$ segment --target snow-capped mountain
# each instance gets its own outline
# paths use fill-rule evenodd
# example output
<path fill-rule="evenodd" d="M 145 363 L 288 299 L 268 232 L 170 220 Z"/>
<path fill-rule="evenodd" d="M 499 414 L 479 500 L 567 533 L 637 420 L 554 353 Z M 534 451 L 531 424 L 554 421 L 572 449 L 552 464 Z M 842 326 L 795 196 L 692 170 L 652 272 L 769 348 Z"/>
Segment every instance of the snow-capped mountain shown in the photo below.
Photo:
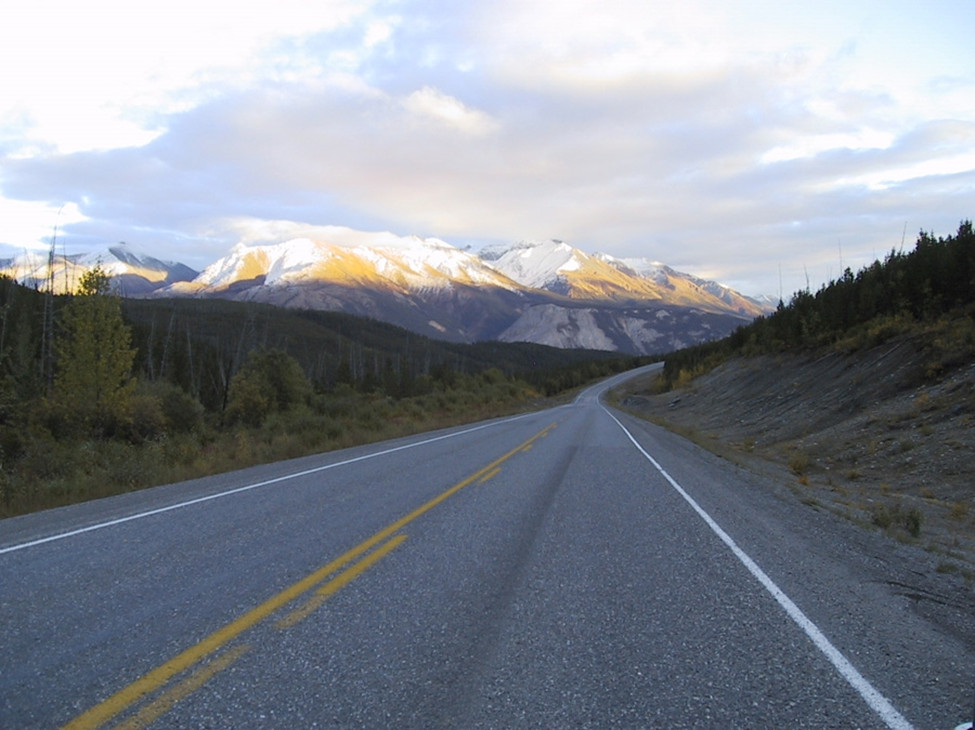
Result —
<path fill-rule="evenodd" d="M 388 233 L 366 233 L 335 227 L 326 230 L 327 240 L 296 239 L 269 245 L 239 245 L 209 266 L 193 281 L 176 283 L 157 292 L 162 296 L 215 296 L 301 308 L 339 310 L 387 321 L 427 335 L 461 341 L 489 340 L 530 341 L 562 347 L 583 347 L 645 354 L 666 351 L 725 335 L 762 311 L 759 305 L 720 285 L 677 272 L 659 263 L 587 254 L 561 241 L 523 242 L 472 253 L 435 238 L 401 237 Z"/>
<path fill-rule="evenodd" d="M 194 279 L 198 272 L 180 263 L 163 261 L 135 250 L 127 244 L 121 243 L 98 252 L 68 255 L 56 254 L 52 257 L 48 253 L 28 252 L 11 259 L 0 260 L 0 275 L 6 275 L 24 285 L 42 290 L 53 288 L 54 293 L 69 293 L 75 290 L 83 273 L 97 266 L 111 276 L 120 293 L 126 296 L 141 296 L 179 281 L 188 281 Z"/>
<path fill-rule="evenodd" d="M 679 272 L 657 262 L 586 253 L 562 241 L 529 241 L 472 252 L 435 238 L 364 232 L 338 227 L 319 229 L 320 240 L 298 238 L 272 244 L 238 244 L 198 274 L 184 265 L 162 261 L 120 244 L 94 254 L 54 257 L 54 292 L 73 291 L 83 271 L 97 264 L 113 276 L 121 293 L 127 296 L 218 297 L 298 308 L 342 311 L 386 321 L 432 337 L 468 342 L 483 340 L 528 341 L 563 347 L 605 349 L 639 354 L 660 353 L 725 335 L 769 308 L 721 285 Z M 29 254 L 0 264 L 0 271 L 32 287 L 47 288 L 51 279 L 47 256 Z"/>
<path fill-rule="evenodd" d="M 612 265 L 653 282 L 664 289 L 677 295 L 684 300 L 707 308 L 716 307 L 715 311 L 735 311 L 745 316 L 755 317 L 768 312 L 773 308 L 763 299 L 746 296 L 720 283 L 677 271 L 664 264 L 644 258 L 634 258 L 618 259 L 605 254 L 596 254 Z"/>
<path fill-rule="evenodd" d="M 386 321 L 430 336 L 465 341 L 494 338 L 517 316 L 524 299 L 524 288 L 485 264 L 481 259 L 438 239 L 361 233 L 336 228 L 335 243 L 302 238 L 269 245 L 236 245 L 228 254 L 206 268 L 194 281 L 177 283 L 157 293 L 170 296 L 214 296 L 300 308 L 343 311 Z"/>
<path fill-rule="evenodd" d="M 481 256 L 497 269 L 524 286 L 560 295 L 563 299 L 530 305 L 498 338 L 504 341 L 530 341 L 558 347 L 582 347 L 648 354 L 665 352 L 728 335 L 738 326 L 768 310 L 762 304 L 719 284 L 679 272 L 663 264 L 646 259 L 620 259 L 604 254 L 587 254 L 560 240 L 544 241 L 524 241 L 509 247 L 491 247 L 481 252 Z"/>
<path fill-rule="evenodd" d="M 485 255 L 495 268 L 525 286 L 547 290 L 578 300 L 630 303 L 652 301 L 697 308 L 708 312 L 721 313 L 734 312 L 746 317 L 756 317 L 765 310 L 761 304 L 717 283 L 679 272 L 663 264 L 646 259 L 620 259 L 604 254 L 589 255 L 561 241 L 554 240 L 545 242 L 525 241 L 506 249 L 490 248 Z"/>
<path fill-rule="evenodd" d="M 586 254 L 561 241 L 553 240 L 545 243 L 530 241 L 523 241 L 508 247 L 490 247 L 481 251 L 480 256 L 483 260 L 488 261 L 493 268 L 504 273 L 514 280 L 527 287 L 566 293 L 568 288 L 565 283 L 568 275 L 583 268 L 589 258 Z"/>
<path fill-rule="evenodd" d="M 446 288 L 456 284 L 475 286 L 494 286 L 511 290 L 518 289 L 517 285 L 473 256 L 437 239 L 424 239 L 414 236 L 402 239 L 379 233 L 372 241 L 362 240 L 351 246 L 302 238 L 271 245 L 237 245 L 224 257 L 210 265 L 191 283 L 179 288 L 185 290 L 210 290 L 216 292 L 262 276 L 264 286 L 290 286 L 322 282 L 345 283 L 355 285 L 382 284 L 395 290 L 405 292 L 428 288 Z"/>

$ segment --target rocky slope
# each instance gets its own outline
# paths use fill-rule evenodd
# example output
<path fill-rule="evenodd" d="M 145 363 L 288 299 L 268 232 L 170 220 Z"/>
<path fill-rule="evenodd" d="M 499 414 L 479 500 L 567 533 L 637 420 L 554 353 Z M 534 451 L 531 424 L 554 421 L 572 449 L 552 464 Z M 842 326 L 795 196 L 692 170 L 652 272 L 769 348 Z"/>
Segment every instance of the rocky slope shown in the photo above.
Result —
<path fill-rule="evenodd" d="M 894 537 L 926 547 L 940 557 L 938 571 L 960 574 L 975 582 L 975 363 L 969 362 L 945 369 L 924 338 L 906 336 L 874 348 L 850 354 L 830 351 L 814 355 L 783 355 L 734 360 L 701 377 L 686 389 L 655 395 L 649 382 L 632 388 L 622 401 L 625 407 L 687 435 L 731 460 L 768 473 L 809 507 L 828 510 L 868 526 L 881 526 Z"/>

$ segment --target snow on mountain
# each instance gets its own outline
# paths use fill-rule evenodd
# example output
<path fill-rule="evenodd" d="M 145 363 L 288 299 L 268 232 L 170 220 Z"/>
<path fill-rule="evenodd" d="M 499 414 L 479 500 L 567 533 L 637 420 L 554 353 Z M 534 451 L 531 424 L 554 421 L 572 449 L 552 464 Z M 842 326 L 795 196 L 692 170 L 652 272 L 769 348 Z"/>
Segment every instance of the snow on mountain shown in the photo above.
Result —
<path fill-rule="evenodd" d="M 495 256 L 490 261 L 491 266 L 524 286 L 539 289 L 550 289 L 557 287 L 567 273 L 577 271 L 583 267 L 585 254 L 561 241 L 554 240 L 546 242 L 523 241 L 503 251 L 494 250 Z"/>
<path fill-rule="evenodd" d="M 523 285 L 567 296 L 571 299 L 620 302 L 652 301 L 698 308 L 711 312 L 728 312 L 751 317 L 757 316 L 767 310 L 758 302 L 747 298 L 719 284 L 679 272 L 659 262 L 643 259 L 620 259 L 604 254 L 587 254 L 561 241 L 555 240 L 546 242 L 524 241 L 506 249 L 494 247 L 487 251 L 487 261 L 492 266 Z"/>
<path fill-rule="evenodd" d="M 544 242 L 523 241 L 504 251 L 493 250 L 490 265 L 524 286 L 535 289 L 541 289 L 575 299 L 592 299 L 608 301 L 623 301 L 659 298 L 660 294 L 651 283 L 622 271 L 596 256 L 587 254 L 558 239 Z"/>
<path fill-rule="evenodd" d="M 465 342 L 498 339 L 638 353 L 657 353 L 725 335 L 769 307 L 716 283 L 679 272 L 659 262 L 586 253 L 562 241 L 528 241 L 486 248 L 475 254 L 435 238 L 364 232 L 336 226 L 317 229 L 316 238 L 298 238 L 270 244 L 239 243 L 199 274 L 180 264 L 162 261 L 120 244 L 93 254 L 54 257 L 54 291 L 72 291 L 85 270 L 100 264 L 125 296 L 171 296 L 219 297 L 298 308 L 342 311 L 389 322 L 429 336 Z M 0 271 L 34 287 L 47 287 L 50 272 L 46 255 L 27 254 L 0 264 Z"/>
<path fill-rule="evenodd" d="M 621 270 L 636 276 L 652 280 L 660 284 L 666 284 L 668 280 L 668 272 L 674 271 L 663 263 L 645 258 L 619 258 L 603 253 L 596 253 L 594 255 L 609 264 Z"/>
<path fill-rule="evenodd" d="M 52 259 L 48 253 L 26 252 L 16 258 L 0 261 L 0 274 L 9 276 L 24 285 L 44 290 L 52 286 L 55 293 L 71 292 L 75 290 L 83 274 L 97 266 L 110 275 L 121 294 L 128 296 L 139 296 L 179 281 L 187 281 L 196 277 L 197 272 L 180 263 L 163 261 L 143 253 L 124 243 L 120 243 L 92 253 L 67 255 L 55 254 Z"/>
<path fill-rule="evenodd" d="M 562 241 L 523 241 L 510 246 L 492 246 L 475 254 L 434 238 L 362 232 L 332 226 L 319 233 L 324 240 L 299 238 L 274 244 L 239 244 L 204 270 L 194 281 L 178 283 L 159 291 L 159 295 L 217 296 L 284 306 L 345 311 L 387 321 L 432 336 L 464 341 L 491 339 L 522 340 L 564 347 L 581 347 L 641 353 L 658 352 L 724 335 L 762 311 L 759 306 L 723 286 L 678 272 L 658 262 L 586 253 Z"/>
<path fill-rule="evenodd" d="M 352 249 L 355 253 L 365 258 L 374 258 L 379 270 L 385 272 L 400 270 L 410 273 L 409 279 L 412 285 L 436 284 L 437 280 L 443 277 L 450 281 L 473 285 L 497 286 L 508 289 L 518 288 L 512 282 L 469 252 L 461 250 L 439 239 L 411 236 L 385 245 L 371 245 L 365 243 Z"/>
<path fill-rule="evenodd" d="M 319 241 L 302 238 L 269 245 L 237 245 L 229 253 L 206 268 L 194 282 L 173 288 L 178 293 L 204 293 L 239 288 L 242 282 L 254 282 L 267 287 L 277 287 L 319 283 L 377 286 L 404 293 L 418 289 L 446 288 L 457 284 L 491 286 L 514 290 L 516 285 L 472 255 L 440 240 L 413 236 L 402 238 L 386 234 L 376 234 L 371 239 L 363 235 L 339 237 L 342 243 Z"/>

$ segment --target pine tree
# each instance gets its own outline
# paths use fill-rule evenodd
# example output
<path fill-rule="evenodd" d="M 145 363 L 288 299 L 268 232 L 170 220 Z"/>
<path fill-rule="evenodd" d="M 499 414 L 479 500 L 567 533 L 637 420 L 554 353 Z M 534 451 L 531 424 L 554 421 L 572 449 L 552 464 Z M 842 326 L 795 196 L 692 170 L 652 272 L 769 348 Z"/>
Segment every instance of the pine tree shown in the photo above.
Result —
<path fill-rule="evenodd" d="M 53 399 L 66 421 L 102 435 L 114 432 L 127 417 L 130 398 L 135 385 L 131 374 L 136 351 L 131 346 L 131 334 L 122 317 L 120 299 L 111 291 L 110 277 L 98 266 L 82 275 L 78 291 L 64 309 L 55 348 L 57 360 Z"/>

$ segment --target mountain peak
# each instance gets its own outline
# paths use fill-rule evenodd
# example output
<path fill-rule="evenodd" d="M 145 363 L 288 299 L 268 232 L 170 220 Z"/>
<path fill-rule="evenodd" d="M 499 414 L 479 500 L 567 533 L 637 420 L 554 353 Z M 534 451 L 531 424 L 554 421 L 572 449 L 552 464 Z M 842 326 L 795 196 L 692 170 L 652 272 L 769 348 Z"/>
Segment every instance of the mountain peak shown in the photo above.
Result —
<path fill-rule="evenodd" d="M 25 285 L 45 289 L 52 288 L 55 293 L 74 292 L 83 274 L 97 266 L 112 278 L 123 294 L 130 296 L 142 295 L 178 281 L 187 281 L 196 277 L 198 272 L 180 263 L 163 261 L 143 253 L 124 243 L 118 243 L 94 252 L 66 255 L 56 253 L 52 256 L 38 252 L 29 252 L 5 262 L 0 272 Z"/>
<path fill-rule="evenodd" d="M 509 247 L 504 251 L 494 250 L 495 257 L 489 261 L 492 267 L 521 284 L 530 288 L 556 290 L 562 285 L 564 274 L 581 269 L 589 256 L 560 240 L 553 239 L 546 241 L 524 240 Z"/>
<path fill-rule="evenodd" d="M 522 240 L 512 244 L 488 246 L 476 254 L 439 239 L 330 226 L 316 228 L 312 237 L 298 237 L 271 243 L 240 242 L 198 275 L 183 265 L 166 263 L 121 242 L 93 254 L 56 257 L 54 291 L 72 291 L 84 271 L 98 264 L 112 277 L 124 295 L 223 297 L 300 308 L 344 311 L 391 322 L 431 336 L 466 341 L 504 337 L 569 346 L 605 347 L 630 352 L 655 352 L 718 337 L 768 308 L 719 284 L 683 274 L 657 261 L 587 253 L 560 239 Z M 33 255 L 18 263 L 5 261 L 1 272 L 40 287 L 49 285 L 47 256 Z"/>
<path fill-rule="evenodd" d="M 292 286 L 305 283 L 356 285 L 368 285 L 404 293 L 420 288 L 445 288 L 458 284 L 493 286 L 512 289 L 514 284 L 472 255 L 438 239 L 415 236 L 401 237 L 388 233 L 370 234 L 340 230 L 333 240 L 326 241 L 298 238 L 273 244 L 237 245 L 225 256 L 208 266 L 189 289 L 214 292 L 227 290 L 244 280 L 254 281 L 266 286 Z"/>

